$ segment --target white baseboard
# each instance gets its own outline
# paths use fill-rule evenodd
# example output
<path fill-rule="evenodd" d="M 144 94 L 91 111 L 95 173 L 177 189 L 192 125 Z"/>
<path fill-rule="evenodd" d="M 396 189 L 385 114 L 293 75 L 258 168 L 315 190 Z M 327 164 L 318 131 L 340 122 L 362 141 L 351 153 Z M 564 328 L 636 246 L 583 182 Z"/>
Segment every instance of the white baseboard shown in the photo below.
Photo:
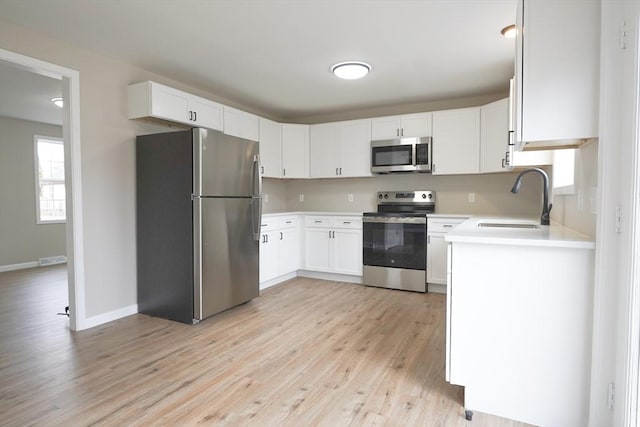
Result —
<path fill-rule="evenodd" d="M 85 319 L 83 323 L 79 329 L 88 329 L 100 325 L 134 314 L 138 313 L 138 305 L 134 304 L 126 307 L 109 312 L 90 317 Z"/>
<path fill-rule="evenodd" d="M 435 293 L 446 294 L 447 292 L 447 285 L 433 283 L 429 283 L 428 286 L 428 292 L 431 293 Z"/>
<path fill-rule="evenodd" d="M 22 269 L 26 269 L 30 268 L 39 267 L 39 262 L 37 261 L 32 261 L 34 262 L 30 262 L 15 264 L 0 266 L 0 272 L 4 272 Z"/>
<path fill-rule="evenodd" d="M 320 272 L 304 270 L 298 270 L 298 276 L 303 277 L 334 281 L 347 282 L 347 283 L 362 284 L 363 282 L 363 277 L 361 276 L 350 275 L 331 273 Z"/>
<path fill-rule="evenodd" d="M 260 283 L 259 288 L 261 290 L 263 290 L 273 286 L 290 279 L 297 277 L 297 274 L 294 270 L 294 272 L 288 273 L 270 280 Z"/>

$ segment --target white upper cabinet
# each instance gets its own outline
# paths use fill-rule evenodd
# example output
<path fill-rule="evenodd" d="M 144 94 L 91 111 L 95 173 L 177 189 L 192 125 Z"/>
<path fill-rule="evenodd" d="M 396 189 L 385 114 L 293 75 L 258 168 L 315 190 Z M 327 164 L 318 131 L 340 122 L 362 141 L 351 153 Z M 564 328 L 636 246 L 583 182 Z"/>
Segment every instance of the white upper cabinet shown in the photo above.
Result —
<path fill-rule="evenodd" d="M 509 97 L 501 100 L 485 105 L 480 108 L 481 129 L 480 142 L 480 173 L 487 173 L 509 171 L 508 165 L 505 164 L 507 159 L 509 134 Z"/>
<path fill-rule="evenodd" d="M 401 137 L 423 137 L 432 135 L 432 113 L 418 113 L 398 116 L 390 116 L 374 118 L 371 121 L 371 140 L 380 140 L 391 139 Z"/>
<path fill-rule="evenodd" d="M 309 165 L 309 174 L 310 178 L 326 178 L 338 176 L 338 127 L 337 123 L 323 123 L 325 124 L 310 125 L 309 156 L 310 160 Z"/>
<path fill-rule="evenodd" d="M 128 86 L 128 96 L 129 118 L 152 118 L 197 127 L 201 127 L 221 131 L 223 130 L 223 105 L 151 81 L 147 81 Z"/>
<path fill-rule="evenodd" d="M 282 124 L 263 118 L 259 118 L 259 139 L 261 166 L 261 172 L 263 177 L 274 178 L 280 178 L 282 169 L 281 162 L 282 150 L 281 146 L 282 142 Z"/>
<path fill-rule="evenodd" d="M 254 115 L 228 106 L 224 106 L 224 133 L 230 135 L 255 141 L 259 141 L 259 117 Z"/>
<path fill-rule="evenodd" d="M 281 178 L 309 178 L 309 125 L 293 124 L 282 124 L 282 169 Z"/>
<path fill-rule="evenodd" d="M 599 65 L 600 51 L 600 2 L 594 1 L 518 0 L 515 75 L 515 137 L 516 149 L 521 150 L 526 143 L 549 146 L 548 141 L 565 141 L 559 144 L 598 136 Z"/>
<path fill-rule="evenodd" d="M 480 138 L 480 107 L 466 108 L 433 112 L 433 160 L 432 173 L 436 175 L 459 174 L 479 174 Z"/>
<path fill-rule="evenodd" d="M 370 163 L 371 119 L 359 120 L 314 125 L 310 125 L 309 162 L 309 173 L 311 178 L 358 177 L 371 176 Z"/>
<path fill-rule="evenodd" d="M 357 120 L 341 122 L 338 125 L 338 142 L 339 176 L 344 177 L 366 177 L 371 176 L 371 163 L 370 159 L 371 153 L 370 147 L 371 137 L 371 120 L 365 119 L 363 120 Z"/>

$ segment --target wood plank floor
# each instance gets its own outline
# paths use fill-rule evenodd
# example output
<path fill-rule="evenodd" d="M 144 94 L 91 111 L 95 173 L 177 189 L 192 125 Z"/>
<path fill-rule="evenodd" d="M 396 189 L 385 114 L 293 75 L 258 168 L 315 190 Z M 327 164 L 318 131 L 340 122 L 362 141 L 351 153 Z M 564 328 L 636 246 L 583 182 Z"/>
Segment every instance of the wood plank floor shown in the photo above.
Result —
<path fill-rule="evenodd" d="M 54 314 L 66 304 L 66 278 L 64 266 L 0 273 L 0 425 L 18 426 L 27 425 L 117 425 L 334 426 L 477 426 L 514 427 L 522 424 L 477 412 L 472 422 L 464 421 L 463 390 L 444 382 L 444 295 L 401 292 L 335 282 L 298 278 L 264 291 L 259 298 L 193 326 L 137 314 L 93 329 L 76 333 L 69 331 L 67 319 Z M 56 285 L 60 296 L 53 297 Z"/>

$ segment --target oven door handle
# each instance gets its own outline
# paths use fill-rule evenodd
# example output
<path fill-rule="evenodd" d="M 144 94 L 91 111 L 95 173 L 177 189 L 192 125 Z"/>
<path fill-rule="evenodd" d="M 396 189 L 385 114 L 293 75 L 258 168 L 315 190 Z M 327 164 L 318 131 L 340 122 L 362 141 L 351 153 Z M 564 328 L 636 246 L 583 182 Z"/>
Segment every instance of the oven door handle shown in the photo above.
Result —
<path fill-rule="evenodd" d="M 396 224 L 394 223 L 401 224 L 426 224 L 426 217 L 363 217 L 363 223 L 383 223 Z"/>

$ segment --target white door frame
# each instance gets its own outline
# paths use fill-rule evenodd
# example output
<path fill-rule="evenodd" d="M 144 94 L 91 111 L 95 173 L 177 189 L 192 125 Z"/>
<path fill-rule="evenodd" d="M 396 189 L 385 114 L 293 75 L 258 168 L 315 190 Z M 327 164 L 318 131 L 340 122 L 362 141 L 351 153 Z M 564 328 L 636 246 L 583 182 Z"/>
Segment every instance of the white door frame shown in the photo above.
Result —
<path fill-rule="evenodd" d="M 0 60 L 11 64 L 26 71 L 61 80 L 64 103 L 63 112 L 63 136 L 65 143 L 65 178 L 67 198 L 66 205 L 67 216 L 66 227 L 68 286 L 70 310 L 70 329 L 79 330 L 86 328 L 84 273 L 83 223 L 82 208 L 80 118 L 79 72 L 71 69 L 5 50 L 0 48 Z"/>

